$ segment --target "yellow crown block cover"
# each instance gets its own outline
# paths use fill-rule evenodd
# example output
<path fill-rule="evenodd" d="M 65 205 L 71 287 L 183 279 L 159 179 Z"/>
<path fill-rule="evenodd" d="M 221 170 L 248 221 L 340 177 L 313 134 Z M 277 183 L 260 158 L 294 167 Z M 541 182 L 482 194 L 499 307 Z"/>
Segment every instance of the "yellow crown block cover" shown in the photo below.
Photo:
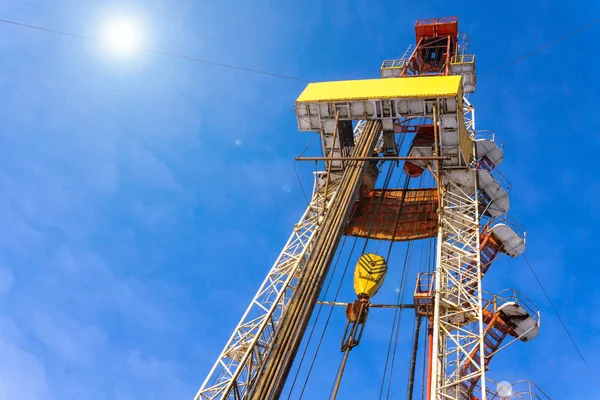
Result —
<path fill-rule="evenodd" d="M 461 90 L 461 76 L 425 76 L 423 77 L 413 77 L 378 79 L 356 80 L 310 83 L 298 97 L 297 102 L 323 102 L 350 101 L 407 98 L 424 98 L 457 97 Z"/>
<path fill-rule="evenodd" d="M 354 290 L 359 297 L 362 295 L 366 295 L 370 298 L 376 294 L 380 288 L 383 282 L 387 272 L 387 264 L 383 257 L 370 253 L 365 253 L 358 260 L 354 273 Z"/>

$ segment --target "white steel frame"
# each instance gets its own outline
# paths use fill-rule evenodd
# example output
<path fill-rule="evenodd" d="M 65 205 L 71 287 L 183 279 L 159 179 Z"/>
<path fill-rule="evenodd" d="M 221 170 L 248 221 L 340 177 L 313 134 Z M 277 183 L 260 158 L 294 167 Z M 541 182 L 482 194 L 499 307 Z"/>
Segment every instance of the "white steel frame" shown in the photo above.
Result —
<path fill-rule="evenodd" d="M 468 400 L 465 382 L 477 378 L 481 384 L 481 400 L 486 400 L 483 312 L 483 304 L 481 282 L 480 244 L 479 231 L 480 226 L 478 205 L 476 169 L 465 166 L 474 176 L 470 181 L 473 187 L 465 187 L 463 183 L 452 180 L 449 168 L 441 162 L 440 173 L 444 186 L 439 188 L 441 197 L 436 260 L 432 358 L 431 397 L 436 400 L 447 399 Z M 465 99 L 466 123 L 472 138 L 475 130 L 474 108 Z M 461 372 L 461 364 L 470 359 L 473 370 L 463 376 Z M 439 136 L 441 152 L 444 153 L 444 136 L 442 132 Z M 477 347 L 479 356 L 476 360 L 471 359 L 471 355 Z"/>
<path fill-rule="evenodd" d="M 320 224 L 324 216 L 324 204 L 331 205 L 338 190 L 341 173 L 332 173 L 328 185 L 324 184 L 327 172 L 316 173 L 312 199 L 303 215 L 295 226 L 289 239 L 243 316 L 196 395 L 194 400 L 215 399 L 243 399 L 251 390 L 256 376 L 268 355 L 278 325 L 295 290 L 320 229 Z M 365 125 L 359 122 L 354 131 L 356 139 Z"/>
<path fill-rule="evenodd" d="M 441 208 L 438 238 L 434 316 L 434 335 L 431 390 L 433 399 L 465 399 L 465 388 L 461 383 L 477 377 L 482 386 L 482 400 L 485 400 L 485 357 L 484 353 L 479 230 L 479 218 L 476 169 L 457 161 L 461 157 L 455 157 L 441 164 Z M 329 206 L 334 201 L 339 182 L 335 177 L 330 181 L 326 194 L 319 182 L 323 176 L 316 176 L 312 200 L 287 243 L 197 394 L 194 400 L 217 399 L 243 399 L 253 388 L 257 374 L 268 356 L 274 334 L 292 296 L 319 231 L 319 224 L 322 219 L 325 200 Z M 458 103 L 457 98 L 441 98 L 434 101 L 422 99 L 410 100 L 414 109 L 412 113 L 399 113 L 383 122 L 392 124 L 392 119 L 420 116 L 430 117 L 434 106 L 440 111 L 440 146 L 441 154 L 458 155 L 459 149 L 457 145 L 458 125 L 447 125 L 450 121 L 464 118 L 474 151 L 475 120 L 473 107 L 464 99 L 463 108 L 450 106 Z M 340 110 L 355 110 L 357 105 L 349 101 L 347 108 L 328 105 L 311 105 L 297 110 L 300 130 L 318 130 L 322 133 L 329 131 L 327 124 L 331 116 L 323 116 L 323 110 Z M 458 168 L 474 174 L 469 180 L 471 187 L 465 187 L 463 182 L 454 181 L 449 172 Z M 460 367 L 479 346 L 479 360 L 471 360 L 476 369 L 463 377 L 460 373 Z M 454 142 L 444 145 L 444 135 L 452 135 Z M 355 131 L 355 137 L 365 124 L 359 123 Z M 368 115 L 367 119 L 381 119 L 381 115 Z M 352 112 L 344 117 L 354 119 Z M 300 116 L 306 110 L 308 115 Z M 324 154 L 330 149 L 323 148 Z"/>

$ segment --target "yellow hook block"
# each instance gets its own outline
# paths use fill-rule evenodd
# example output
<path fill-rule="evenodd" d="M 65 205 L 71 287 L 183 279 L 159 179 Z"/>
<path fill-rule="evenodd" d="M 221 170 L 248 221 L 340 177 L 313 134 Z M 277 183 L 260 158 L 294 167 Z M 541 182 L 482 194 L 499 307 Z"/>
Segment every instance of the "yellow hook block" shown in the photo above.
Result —
<path fill-rule="evenodd" d="M 358 260 L 354 273 L 354 290 L 359 298 L 364 297 L 371 298 L 378 292 L 385 278 L 387 271 L 387 264 L 384 258 L 378 255 L 371 253 L 365 253 Z"/>

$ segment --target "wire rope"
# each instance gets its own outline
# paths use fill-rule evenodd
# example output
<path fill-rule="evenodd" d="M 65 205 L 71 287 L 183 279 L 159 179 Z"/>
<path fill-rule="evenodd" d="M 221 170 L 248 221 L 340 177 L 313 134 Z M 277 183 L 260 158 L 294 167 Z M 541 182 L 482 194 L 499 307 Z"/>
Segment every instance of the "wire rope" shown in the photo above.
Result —
<path fill-rule="evenodd" d="M 429 267 L 424 263 L 425 257 L 424 258 L 425 249 L 428 241 L 429 240 L 425 239 L 421 241 L 421 249 L 419 263 L 420 270 L 425 270 Z M 422 324 L 421 317 L 415 313 L 414 329 L 418 329 L 417 326 Z M 413 391 L 414 389 L 414 379 L 416 366 L 415 364 L 411 377 L 411 372 L 409 368 L 409 377 L 408 375 L 409 382 L 412 378 L 413 382 Z M 413 336 L 412 342 L 411 344 L 411 348 L 415 348 L 415 342 L 418 342 L 419 339 L 418 336 Z M 409 393 L 409 388 L 407 385 L 407 400 L 412 400 L 411 394 L 413 393 Z M 416 364 L 416 353 L 415 355 L 414 361 Z M 411 354 L 411 362 L 413 362 L 412 357 L 413 357 Z"/>
<path fill-rule="evenodd" d="M 396 309 L 395 312 L 398 316 L 394 341 L 388 385 L 386 395 L 386 399 L 389 398 L 393 376 L 393 372 L 395 365 L 396 354 L 402 315 L 401 309 Z M 399 289 L 399 295 L 397 301 L 397 305 L 401 304 L 402 300 L 403 300 L 410 271 L 410 267 L 411 263 L 409 261 L 409 264 L 404 266 Z M 424 246 L 422 241 L 421 243 L 420 264 L 422 266 L 423 254 L 423 250 Z M 420 178 L 418 187 L 422 189 L 423 181 L 423 174 Z M 394 243 L 395 242 L 391 242 L 389 251 L 388 252 L 388 260 Z M 417 211 L 424 200 L 421 198 L 417 204 Z M 408 187 L 408 182 L 406 182 L 404 190 L 406 191 Z M 402 204 L 399 212 L 399 216 L 401 213 Z M 407 249 L 407 251 L 412 251 L 412 249 Z M 396 225 L 397 227 L 398 220 L 397 219 Z M 390 338 L 390 346 L 391 344 L 391 336 Z M 411 254 L 411 261 L 412 259 L 412 252 Z M 408 242 L 412 244 L 412 241 Z"/>
<path fill-rule="evenodd" d="M 421 382 L 421 400 L 424 400 L 425 394 L 426 393 L 425 389 L 427 370 L 427 350 L 423 351 L 422 373 Z M 426 329 L 423 330 L 423 343 L 425 343 L 425 349 L 428 347 L 427 344 L 429 324 L 428 318 L 425 318 L 424 324 Z M 412 400 L 411 398 L 406 400 Z"/>
<path fill-rule="evenodd" d="M 324 327 L 314 356 L 302 389 L 299 399 L 302 398 L 304 393 L 314 365 L 328 325 L 333 311 L 333 306 L 329 313 Z M 372 232 L 374 225 L 376 214 L 383 201 L 383 195 L 379 200 L 371 222 L 369 228 L 368 234 L 361 252 L 361 255 L 365 253 L 369 241 L 369 237 Z M 347 269 L 352 258 L 357 240 L 355 240 L 347 261 L 334 301 L 336 301 L 343 282 L 343 279 L 346 274 Z M 384 183 L 384 190 L 388 188 L 395 164 L 391 164 L 388 169 Z M 341 361 L 337 371 L 341 368 Z"/>
<path fill-rule="evenodd" d="M 398 152 L 400 152 L 403 146 L 407 135 L 401 135 L 399 142 L 396 143 L 397 148 Z M 383 241 L 384 240 L 379 240 L 377 246 L 376 252 L 378 255 L 380 248 L 381 244 Z M 400 178 L 399 178 L 396 186 L 399 186 Z M 406 121 L 404 122 L 410 122 L 410 120 Z M 400 177 L 402 176 L 401 174 Z"/>
<path fill-rule="evenodd" d="M 236 65 L 190 56 L 147 48 L 137 48 L 136 50 L 154 54 L 196 62 L 263 75 L 289 80 L 301 82 L 310 83 L 311 81 L 305 79 L 283 74 Z M 486 77 L 535 54 L 560 42 L 600 22 L 600 19 L 595 19 L 571 31 L 556 39 L 539 46 L 531 51 L 513 59 L 502 65 L 480 76 L 480 78 Z M 20 22 L 6 19 L 0 19 L 0 23 L 31 29 L 53 34 L 95 42 L 103 42 L 98 38 L 73 33 Z"/>
<path fill-rule="evenodd" d="M 307 206 L 311 205 L 310 204 L 300 177 L 297 166 L 298 161 L 296 158 L 294 161 L 294 168 L 297 179 L 302 193 L 307 203 Z M 318 132 L 315 132 L 315 135 L 311 138 L 306 146 L 302 151 L 298 157 L 302 157 L 317 136 L 319 136 Z"/>
<path fill-rule="evenodd" d="M 302 399 L 307 386 L 309 380 L 321 346 L 332 314 L 333 312 L 334 306 L 332 306 L 329 312 L 318 343 L 317 347 L 314 353 L 313 358 L 303 385 L 300 395 L 298 399 Z M 342 286 L 343 281 L 345 276 L 356 245 L 358 241 L 358 238 L 355 238 L 353 245 L 348 256 L 346 264 L 343 272 L 342 277 L 334 298 L 334 301 L 336 301 Z M 291 397 L 291 391 L 290 394 Z"/>
<path fill-rule="evenodd" d="M 552 309 L 566 333 L 572 344 L 589 373 L 596 386 L 600 389 L 600 382 L 596 378 L 590 366 L 586 360 L 578 345 L 576 343 L 574 338 L 571 334 L 559 313 L 553 302 L 548 294 L 531 264 L 524 254 L 523 257 L 546 298 Z"/>
<path fill-rule="evenodd" d="M 390 354 L 392 346 L 392 341 L 394 336 L 397 317 L 398 317 L 398 309 L 395 309 L 392 325 L 393 329 L 390 333 L 390 338 L 386 354 L 386 360 L 384 366 L 384 373 L 382 379 L 380 388 L 379 399 L 383 399 L 382 398 L 387 372 L 387 367 L 389 362 Z M 396 304 L 400 304 L 402 293 L 402 286 L 404 279 L 405 272 L 410 262 L 412 254 L 411 250 L 412 246 L 412 241 L 407 242 L 407 250 L 405 253 L 404 264 L 400 284 L 396 301 Z"/>
<path fill-rule="evenodd" d="M 318 344 L 310 366 L 299 398 L 301 399 L 303 396 L 315 363 L 328 325 L 333 311 L 333 306 L 330 310 Z M 365 253 L 375 222 L 376 217 L 383 202 L 384 197 L 382 195 L 377 204 L 369 227 L 368 234 L 361 252 L 361 256 Z M 357 242 L 356 238 L 350 253 L 337 291 L 334 299 L 334 303 L 337 299 L 345 276 Z M 383 185 L 383 191 L 387 190 L 394 170 L 395 164 L 391 163 L 386 174 Z M 405 139 L 404 135 L 399 142 L 399 149 L 403 144 Z M 288 396 L 289 400 L 297 377 L 295 377 L 294 382 Z M 311 341 L 312 336 L 312 330 L 308 340 Z M 341 366 L 341 362 L 338 368 L 338 373 Z M 318 316 L 314 323 L 316 324 Z"/>
<path fill-rule="evenodd" d="M 411 400 L 410 396 L 414 388 L 414 379 L 416 368 L 416 358 L 418 350 L 418 341 L 419 339 L 417 330 L 420 329 L 422 322 L 419 316 L 415 314 L 414 325 L 413 329 L 416 333 L 413 336 L 411 343 L 411 349 L 415 350 L 414 359 L 411 352 L 411 363 L 414 361 L 415 364 L 413 368 L 412 364 L 410 365 L 413 369 L 409 368 L 407 382 L 409 382 L 409 385 L 407 385 L 407 400 Z M 389 397 L 389 389 L 388 391 L 388 399 Z M 408 388 L 412 387 L 412 389 Z M 409 390 L 411 391 L 409 394 Z"/>
<path fill-rule="evenodd" d="M 398 318 L 397 322 L 395 335 L 393 349 L 391 359 L 391 364 L 388 383 L 387 391 L 386 395 L 386 399 L 389 399 L 393 377 L 398 341 L 401 324 L 402 316 L 402 311 L 399 309 L 394 310 L 398 313 Z M 397 302 L 397 306 L 401 304 L 404 297 L 407 282 L 410 269 L 410 261 L 403 276 L 402 289 L 401 288 Z"/>
<path fill-rule="evenodd" d="M 596 19 L 575 29 L 552 41 L 546 43 L 540 46 L 529 52 L 517 57 L 494 69 L 480 76 L 482 78 L 490 75 L 508 67 L 543 50 L 552 46 L 568 38 L 569 37 L 578 33 L 600 22 L 600 19 Z"/>
<path fill-rule="evenodd" d="M 158 55 L 227 68 L 284 79 L 308 83 L 311 81 L 295 77 L 236 65 L 163 51 L 147 48 L 139 48 L 136 50 Z M 540 46 L 531 51 L 520 56 L 482 75 L 481 77 L 486 77 L 533 55 L 562 41 L 586 29 L 599 23 L 600 19 L 596 19 L 573 30 L 554 40 Z M 524 256 L 525 260 L 562 326 L 564 329 L 582 361 L 584 363 L 596 385 L 600 389 L 600 384 L 594 375 L 582 352 L 579 348 L 534 270 L 527 258 Z M 97 42 L 102 41 L 96 38 L 48 28 L 23 23 L 4 19 L 0 19 L 0 23 L 21 27 L 74 38 Z M 300 183 L 301 189 L 308 204 L 308 199 L 303 187 L 295 164 L 296 174 Z M 432 269 L 432 264 L 430 261 L 428 269 L 430 273 Z M 346 265 L 346 270 L 353 252 L 353 249 Z M 341 286 L 341 281 L 336 294 L 336 300 Z M 369 240 L 367 239 L 364 246 L 363 253 Z M 388 253 L 388 259 L 391 252 L 391 244 Z M 430 249 L 434 242 L 430 239 Z M 319 345 L 320 346 L 322 340 L 322 336 Z M 353 248 L 356 243 L 356 239 Z"/>
<path fill-rule="evenodd" d="M 291 386 L 289 390 L 288 399 L 289 399 L 293 391 L 308 349 L 310 345 L 323 305 L 319 303 L 316 315 L 314 320 L 305 346 L 293 379 Z M 331 275 L 325 290 L 324 297 L 326 297 L 329 291 L 332 282 L 345 245 L 346 244 L 347 236 L 344 236 L 344 238 L 334 265 L 332 271 Z M 336 294 L 336 299 L 339 291 L 339 285 Z"/>
<path fill-rule="evenodd" d="M 311 82 L 305 79 L 277 73 L 236 65 L 185 55 L 169 52 L 148 48 L 138 47 L 133 50 L 169 57 L 181 59 L 194 62 L 212 65 L 241 71 L 268 76 L 283 79 L 307 83 Z M 5 19 L 0 19 L 0 23 L 41 31 L 58 35 L 90 41 L 91 42 L 102 43 L 103 39 L 68 32 L 19 22 Z"/>
<path fill-rule="evenodd" d="M 377 203 L 370 223 L 367 237 L 365 239 L 364 245 L 361 252 L 361 255 L 365 253 L 368 244 L 370 239 L 370 235 L 374 229 L 376 219 L 384 199 L 384 194 L 385 190 L 387 190 L 389 186 L 389 182 L 393 173 L 395 165 L 394 163 L 390 163 L 383 185 L 382 194 Z"/>

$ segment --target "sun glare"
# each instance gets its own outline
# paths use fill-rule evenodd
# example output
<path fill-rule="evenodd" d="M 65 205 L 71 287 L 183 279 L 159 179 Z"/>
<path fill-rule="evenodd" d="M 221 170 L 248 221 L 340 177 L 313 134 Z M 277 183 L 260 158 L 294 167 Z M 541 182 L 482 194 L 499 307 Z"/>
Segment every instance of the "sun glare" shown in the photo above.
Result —
<path fill-rule="evenodd" d="M 116 53 L 123 54 L 131 53 L 140 48 L 141 44 L 141 34 L 139 29 L 133 21 L 119 20 L 116 21 L 112 21 L 108 23 L 105 29 L 104 41 L 108 49 Z"/>

